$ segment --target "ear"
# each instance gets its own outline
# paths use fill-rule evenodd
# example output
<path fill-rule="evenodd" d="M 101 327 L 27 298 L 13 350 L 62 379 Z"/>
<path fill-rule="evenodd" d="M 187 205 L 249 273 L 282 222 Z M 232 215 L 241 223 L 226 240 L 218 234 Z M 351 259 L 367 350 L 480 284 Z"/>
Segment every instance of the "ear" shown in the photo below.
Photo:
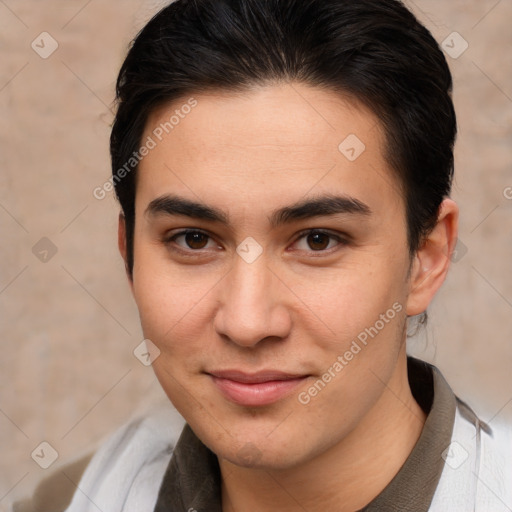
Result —
<path fill-rule="evenodd" d="M 409 281 L 409 293 L 406 310 L 408 316 L 418 315 L 425 311 L 445 279 L 451 262 L 451 257 L 457 242 L 459 210 L 457 204 L 452 200 L 446 197 L 440 205 L 437 223 L 431 232 L 426 238 L 415 255 L 411 270 Z"/>
<path fill-rule="evenodd" d="M 119 251 L 124 261 L 125 269 L 132 292 L 133 292 L 133 281 L 129 271 L 127 260 L 127 252 L 126 229 L 126 223 L 125 218 L 123 212 L 119 212 L 118 229 L 118 245 Z"/>

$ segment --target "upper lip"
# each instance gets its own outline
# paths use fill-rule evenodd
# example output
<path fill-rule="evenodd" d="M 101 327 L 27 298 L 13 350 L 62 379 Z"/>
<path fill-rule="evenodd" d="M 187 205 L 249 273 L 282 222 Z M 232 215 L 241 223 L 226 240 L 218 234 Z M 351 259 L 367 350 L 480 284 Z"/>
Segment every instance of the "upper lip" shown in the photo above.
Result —
<path fill-rule="evenodd" d="M 288 373 L 277 370 L 265 370 L 254 373 L 247 373 L 239 370 L 229 369 L 227 370 L 211 371 L 207 373 L 218 378 L 231 380 L 236 382 L 252 384 L 273 381 L 279 381 L 288 380 L 306 377 L 304 374 Z"/>

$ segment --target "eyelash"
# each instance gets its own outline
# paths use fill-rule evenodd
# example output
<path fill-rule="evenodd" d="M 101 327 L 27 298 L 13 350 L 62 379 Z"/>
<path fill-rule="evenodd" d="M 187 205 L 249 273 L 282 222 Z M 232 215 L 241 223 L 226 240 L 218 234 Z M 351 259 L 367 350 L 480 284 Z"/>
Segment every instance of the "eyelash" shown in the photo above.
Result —
<path fill-rule="evenodd" d="M 185 236 L 188 234 L 199 233 L 205 235 L 210 239 L 214 239 L 211 235 L 204 231 L 197 229 L 187 229 L 166 237 L 162 241 L 170 250 L 191 258 L 203 256 L 204 249 L 188 249 L 188 250 L 174 244 L 176 239 L 181 236 Z M 336 240 L 340 246 L 348 245 L 349 242 L 347 238 L 329 231 L 323 230 L 316 228 L 312 228 L 300 232 L 294 242 L 294 244 L 308 235 L 315 234 L 322 234 Z M 315 251 L 314 250 L 306 251 L 317 255 L 316 257 L 332 253 L 333 249 L 337 251 L 336 246 L 333 248 Z"/>

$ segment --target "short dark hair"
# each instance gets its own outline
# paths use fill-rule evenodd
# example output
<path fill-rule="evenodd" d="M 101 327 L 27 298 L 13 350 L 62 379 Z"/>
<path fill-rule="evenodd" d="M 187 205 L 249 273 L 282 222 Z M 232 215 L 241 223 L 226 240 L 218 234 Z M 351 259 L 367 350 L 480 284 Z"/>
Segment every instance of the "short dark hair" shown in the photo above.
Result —
<path fill-rule="evenodd" d="M 244 91 L 252 86 L 294 81 L 339 92 L 357 100 L 367 107 L 380 119 L 386 135 L 385 158 L 399 179 L 406 207 L 408 244 L 411 256 L 418 250 L 424 237 L 436 224 L 440 203 L 450 192 L 453 175 L 453 147 L 457 129 L 452 97 L 452 77 L 444 55 L 432 35 L 400 1 L 391 0 L 176 0 L 156 14 L 137 35 L 120 70 L 116 86 L 117 111 L 111 134 L 110 146 L 114 186 L 126 221 L 127 265 L 130 275 L 133 269 L 133 245 L 135 218 L 136 162 L 131 172 L 118 173 L 139 148 L 148 117 L 158 106 L 185 96 L 211 90 Z"/>

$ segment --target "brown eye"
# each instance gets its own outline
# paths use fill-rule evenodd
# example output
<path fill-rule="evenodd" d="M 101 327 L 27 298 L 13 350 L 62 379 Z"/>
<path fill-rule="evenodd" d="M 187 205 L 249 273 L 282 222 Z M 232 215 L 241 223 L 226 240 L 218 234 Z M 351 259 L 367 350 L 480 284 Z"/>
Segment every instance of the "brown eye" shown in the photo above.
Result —
<path fill-rule="evenodd" d="M 307 236 L 307 239 L 309 247 L 314 250 L 323 250 L 327 248 L 331 237 L 325 233 L 321 233 L 317 232 L 318 233 L 312 233 Z"/>
<path fill-rule="evenodd" d="M 316 253 L 320 255 L 323 253 L 329 254 L 338 248 L 336 246 L 344 246 L 348 244 L 347 239 L 342 235 L 316 229 L 312 230 L 311 229 L 302 232 L 297 240 L 295 244 L 296 248 L 303 252 Z"/>
<path fill-rule="evenodd" d="M 188 232 L 184 235 L 185 237 L 185 241 L 188 246 L 193 249 L 201 249 L 205 247 L 207 243 L 209 238 L 206 234 L 199 232 Z"/>
<path fill-rule="evenodd" d="M 162 241 L 171 249 L 181 250 L 182 252 L 187 251 L 190 253 L 198 252 L 203 249 L 208 249 L 208 243 L 211 242 L 213 243 L 213 239 L 206 233 L 196 230 L 184 230 L 166 238 Z"/>

